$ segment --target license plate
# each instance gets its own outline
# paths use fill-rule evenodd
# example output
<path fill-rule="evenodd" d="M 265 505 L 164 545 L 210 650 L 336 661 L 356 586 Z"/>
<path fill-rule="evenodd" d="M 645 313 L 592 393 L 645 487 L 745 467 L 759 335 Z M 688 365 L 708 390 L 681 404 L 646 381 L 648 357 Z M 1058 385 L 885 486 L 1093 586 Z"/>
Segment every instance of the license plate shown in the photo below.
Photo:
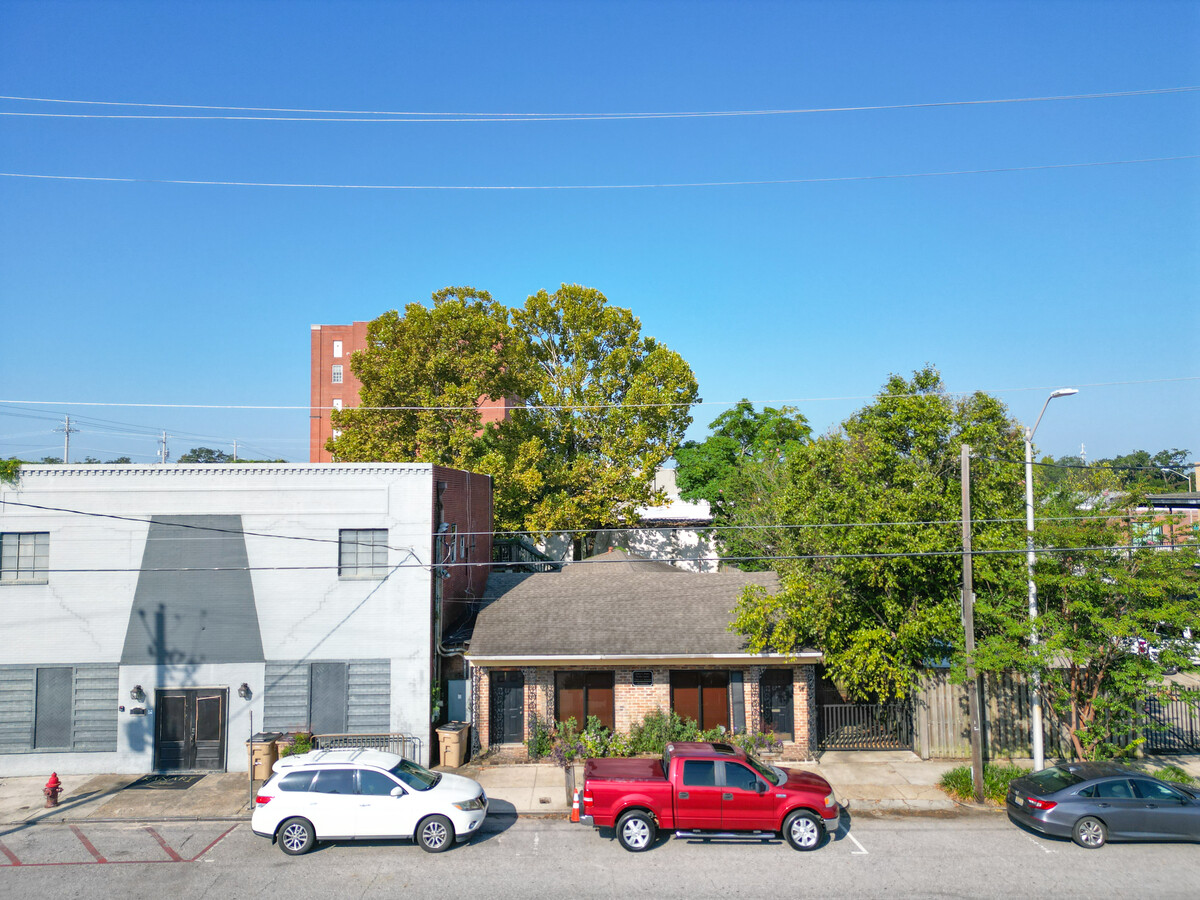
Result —
<path fill-rule="evenodd" d="M 1014 802 L 1019 806 L 1023 806 L 1025 801 L 1024 802 L 1024 798 L 1019 795 L 1014 795 Z"/>

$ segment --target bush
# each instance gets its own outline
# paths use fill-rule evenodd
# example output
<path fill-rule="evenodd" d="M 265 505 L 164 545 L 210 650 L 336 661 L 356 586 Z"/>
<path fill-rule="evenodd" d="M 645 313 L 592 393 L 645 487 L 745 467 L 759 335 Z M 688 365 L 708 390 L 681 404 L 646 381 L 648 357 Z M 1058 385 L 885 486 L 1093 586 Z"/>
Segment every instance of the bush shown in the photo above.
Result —
<path fill-rule="evenodd" d="M 733 734 L 727 737 L 729 742 L 751 754 L 757 754 L 765 752 L 782 752 L 783 742 L 773 733 L 767 733 L 756 731 L 748 731 Z"/>
<path fill-rule="evenodd" d="M 313 749 L 313 737 L 311 733 L 294 733 L 289 736 L 286 743 L 277 743 L 279 750 L 279 755 L 281 758 L 290 755 L 307 753 Z"/>
<path fill-rule="evenodd" d="M 985 801 L 996 804 L 1003 804 L 1010 783 L 1015 779 L 1029 773 L 1024 768 L 1011 764 L 993 764 L 989 763 L 984 765 L 983 779 Z M 962 766 L 946 771 L 939 782 L 939 787 L 957 800 L 971 802 L 974 798 L 974 790 L 970 766 Z"/>
<path fill-rule="evenodd" d="M 1167 764 L 1148 773 L 1161 780 L 1185 785 L 1186 786 L 1194 786 L 1200 783 L 1197 779 L 1175 764 Z"/>
<path fill-rule="evenodd" d="M 541 759 L 551 754 L 554 746 L 554 731 L 552 723 L 535 716 L 531 724 L 531 735 L 526 741 L 527 750 L 531 759 Z"/>

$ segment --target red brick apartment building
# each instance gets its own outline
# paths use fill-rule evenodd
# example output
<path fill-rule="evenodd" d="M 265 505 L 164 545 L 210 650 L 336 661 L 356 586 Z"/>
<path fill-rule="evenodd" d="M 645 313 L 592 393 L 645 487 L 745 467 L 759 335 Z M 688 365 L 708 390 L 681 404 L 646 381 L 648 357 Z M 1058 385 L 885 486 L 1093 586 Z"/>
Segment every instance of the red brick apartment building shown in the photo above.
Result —
<path fill-rule="evenodd" d="M 366 348 L 368 321 L 360 321 L 345 325 L 311 325 L 310 406 L 310 462 L 332 462 L 332 455 L 324 447 L 333 434 L 330 410 L 357 406 L 362 385 L 351 370 L 350 361 L 353 352 Z M 513 403 L 511 399 L 492 400 L 482 396 L 478 403 L 484 424 L 505 419 Z"/>

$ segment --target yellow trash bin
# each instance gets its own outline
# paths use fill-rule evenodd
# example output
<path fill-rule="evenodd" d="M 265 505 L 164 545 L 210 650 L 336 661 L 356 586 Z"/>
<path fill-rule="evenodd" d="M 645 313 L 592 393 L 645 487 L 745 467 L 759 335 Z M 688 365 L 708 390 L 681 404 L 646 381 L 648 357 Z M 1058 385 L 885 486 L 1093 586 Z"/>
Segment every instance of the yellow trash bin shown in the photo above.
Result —
<path fill-rule="evenodd" d="M 283 737 L 282 733 L 274 732 L 261 732 L 252 736 L 247 745 L 249 752 L 249 768 L 251 780 L 264 781 L 271 777 L 273 764 L 279 758 L 276 741 Z"/>
<path fill-rule="evenodd" d="M 437 729 L 439 740 L 441 765 L 456 768 L 462 766 L 465 762 L 468 748 L 469 724 L 462 722 L 450 722 Z"/>

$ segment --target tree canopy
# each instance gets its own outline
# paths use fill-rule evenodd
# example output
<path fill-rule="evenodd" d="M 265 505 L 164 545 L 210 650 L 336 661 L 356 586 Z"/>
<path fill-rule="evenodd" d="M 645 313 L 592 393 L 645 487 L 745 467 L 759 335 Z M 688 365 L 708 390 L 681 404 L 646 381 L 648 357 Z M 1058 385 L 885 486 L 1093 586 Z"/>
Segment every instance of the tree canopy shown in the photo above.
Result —
<path fill-rule="evenodd" d="M 1169 549 L 1138 540 L 1147 523 L 1171 529 L 1169 518 L 1139 508 L 1140 495 L 1123 490 L 1120 477 L 1113 471 L 1092 469 L 1073 473 L 1069 480 L 1052 487 L 1039 506 L 1034 538 L 1038 549 L 1034 573 L 1038 596 L 1037 645 L 1032 644 L 1023 580 L 1010 591 L 981 594 L 976 610 L 979 635 L 975 663 L 978 671 L 1041 673 L 1045 706 L 1067 725 L 1078 758 L 1098 758 L 1132 750 L 1141 739 L 1131 724 L 1140 719 L 1140 706 L 1149 693 L 1166 690 L 1162 676 L 1173 669 L 1196 671 L 1197 646 L 1184 636 L 1186 628 L 1200 640 L 1200 586 L 1195 537 L 1180 530 L 1176 534 L 1179 542 Z M 1156 643 L 1156 655 L 1132 652 L 1140 638 Z"/>
<path fill-rule="evenodd" d="M 752 650 L 790 652 L 811 645 L 822 649 L 828 673 L 852 695 L 862 698 L 907 697 L 924 662 L 944 657 L 962 635 L 958 622 L 962 564 L 955 554 L 960 542 L 961 492 L 959 453 L 964 441 L 981 457 L 1020 460 L 1024 451 L 1021 434 L 1001 401 L 980 392 L 960 399 L 946 394 L 939 372 L 928 366 L 907 379 L 893 374 L 876 399 L 832 432 L 794 448 L 776 469 L 776 481 L 760 511 L 772 517 L 767 527 L 747 529 L 744 542 L 757 542 L 759 554 L 776 557 L 783 587 L 777 595 L 751 589 L 736 607 L 734 627 L 744 633 Z M 1022 484 L 1012 469 L 983 465 L 974 473 L 973 506 L 975 549 L 1019 546 Z M 1015 562 L 1007 557 L 981 556 L 975 568 L 976 591 L 1004 583 Z"/>
<path fill-rule="evenodd" d="M 555 292 L 540 291 L 511 311 L 474 288 L 449 288 L 434 295 L 434 308 L 409 303 L 403 316 L 391 311 L 368 325 L 368 348 L 353 355 L 351 369 L 362 382 L 361 408 L 333 413 L 340 436 L 327 445 L 339 460 L 433 461 L 495 476 L 495 524 L 501 530 L 570 531 L 582 536 L 587 530 L 636 522 L 638 506 L 663 501 L 653 491 L 654 470 L 672 455 L 691 420 L 690 407 L 697 399 L 697 381 L 682 356 L 641 333 L 641 323 L 630 310 L 614 306 L 596 289 L 564 284 Z M 477 399 L 508 397 L 515 404 L 507 419 L 482 429 Z"/>

